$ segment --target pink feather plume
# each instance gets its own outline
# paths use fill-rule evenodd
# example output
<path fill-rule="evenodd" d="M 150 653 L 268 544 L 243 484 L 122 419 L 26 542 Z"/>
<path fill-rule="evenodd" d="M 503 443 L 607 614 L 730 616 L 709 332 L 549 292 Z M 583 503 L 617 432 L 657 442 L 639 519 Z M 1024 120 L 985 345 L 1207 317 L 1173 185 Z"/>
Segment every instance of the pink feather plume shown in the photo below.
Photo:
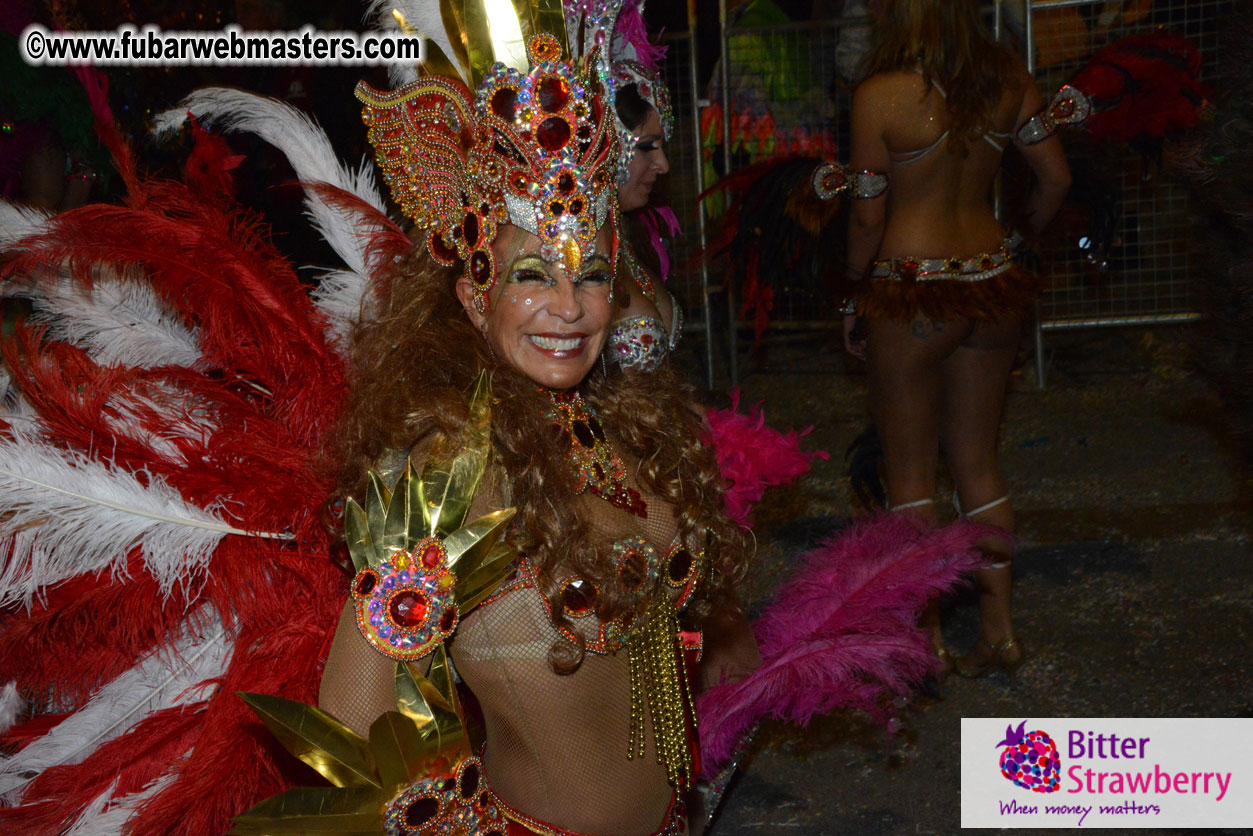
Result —
<path fill-rule="evenodd" d="M 668 51 L 667 47 L 653 43 L 649 38 L 643 15 L 643 0 L 628 0 L 623 5 L 615 26 L 615 35 L 620 36 L 635 49 L 637 61 L 652 73 L 658 73 Z"/>
<path fill-rule="evenodd" d="M 746 678 L 710 688 L 697 701 L 703 771 L 715 775 L 755 723 L 768 716 L 806 724 L 815 716 L 839 709 L 858 709 L 880 718 L 886 716 L 892 697 L 908 693 L 936 665 L 926 633 L 916 622 L 927 601 L 956 587 L 981 561 L 974 544 L 989 528 L 964 521 L 939 529 L 924 529 L 917 520 L 904 515 L 884 515 L 863 521 L 823 543 L 803 557 L 799 571 L 776 592 L 774 601 L 753 625 L 763 660 L 762 666 Z"/>
<path fill-rule="evenodd" d="M 739 412 L 740 392 L 737 386 L 731 393 L 732 406 L 728 409 L 709 409 L 706 414 L 717 461 L 724 480 L 724 508 L 729 517 L 745 527 L 752 527 L 752 507 L 761 500 L 767 487 L 789 484 L 809 471 L 811 458 L 829 458 L 825 451 L 804 452 L 800 448 L 800 439 L 812 431 L 812 426 L 798 433 L 793 429 L 783 434 L 767 425 L 759 402 L 746 413 Z"/>

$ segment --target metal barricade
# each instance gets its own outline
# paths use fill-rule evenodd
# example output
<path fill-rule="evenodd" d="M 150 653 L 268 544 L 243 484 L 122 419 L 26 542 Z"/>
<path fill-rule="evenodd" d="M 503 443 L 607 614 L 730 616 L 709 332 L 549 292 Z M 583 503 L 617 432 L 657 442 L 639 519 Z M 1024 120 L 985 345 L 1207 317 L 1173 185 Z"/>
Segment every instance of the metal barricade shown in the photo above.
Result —
<path fill-rule="evenodd" d="M 1181 322 L 1197 318 L 1189 286 L 1192 277 L 1191 228 L 1186 190 L 1165 176 L 1155 160 L 1123 148 L 1111 154 L 1101 169 L 1117 202 L 1120 221 L 1103 271 L 1090 263 L 1079 233 L 1044 252 L 1051 276 L 1037 308 L 1037 375 L 1043 386 L 1043 332 L 1055 330 L 1117 325 Z M 771 155 L 791 133 L 826 132 L 840 149 L 846 149 L 850 90 L 838 81 L 834 58 L 843 28 L 867 24 L 862 17 L 745 28 L 722 22 L 722 61 L 714 104 L 736 118 L 725 120 L 719 158 L 725 172 Z M 999 32 L 1003 21 L 1025 47 L 1027 62 L 1046 96 L 1080 68 L 1095 50 L 1128 35 L 1163 27 L 1188 37 L 1206 56 L 1201 80 L 1211 78 L 1221 21 L 1232 4 L 1227 0 L 1005 0 L 1002 5 L 988 7 L 989 16 Z M 835 327 L 830 301 L 785 292 L 776 294 L 771 327 L 778 329 Z M 735 330 L 749 324 L 740 321 L 732 299 L 730 307 L 731 367 L 734 376 Z M 768 112 L 775 148 L 758 120 Z M 713 310 L 706 308 L 706 319 L 714 322 Z"/>
<path fill-rule="evenodd" d="M 1118 222 L 1107 257 L 1103 271 L 1094 266 L 1083 246 L 1095 243 L 1082 239 L 1059 242 L 1044 252 L 1050 280 L 1037 305 L 1036 370 L 1039 386 L 1045 385 L 1044 332 L 1105 326 L 1177 323 L 1199 319 L 1190 287 L 1196 267 L 1192 249 L 1192 231 L 1186 187 L 1166 177 L 1158 160 L 1126 150 L 1103 160 L 1107 164 L 1076 172 L 1076 176 L 1104 177 L 1117 200 Z M 1035 0 L 1025 18 L 1027 63 L 1043 91 L 1055 90 L 1098 49 L 1121 38 L 1163 27 L 1188 37 L 1203 55 L 1202 81 L 1213 76 L 1221 21 L 1232 5 L 1218 0 L 1131 0 L 1116 3 L 1105 0 Z M 1066 138 L 1073 159 L 1072 145 L 1081 137 Z"/>

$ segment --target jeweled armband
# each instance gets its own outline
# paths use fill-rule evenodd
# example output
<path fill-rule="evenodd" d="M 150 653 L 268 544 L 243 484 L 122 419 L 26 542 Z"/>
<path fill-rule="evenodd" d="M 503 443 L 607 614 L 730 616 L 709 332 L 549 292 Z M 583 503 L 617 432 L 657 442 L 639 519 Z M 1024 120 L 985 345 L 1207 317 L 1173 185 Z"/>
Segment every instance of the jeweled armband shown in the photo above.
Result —
<path fill-rule="evenodd" d="M 509 507 L 464 524 L 487 461 L 490 393 L 485 374 L 480 375 L 471 394 L 465 445 L 451 458 L 439 444 L 432 447 L 419 478 L 410 462 L 391 491 L 371 471 L 364 508 L 350 498 L 345 504 L 345 538 L 357 572 L 351 590 L 357 625 L 365 640 L 379 652 L 403 662 L 422 658 L 453 632 L 461 615 L 485 599 L 510 573 L 515 554 L 502 539 L 516 510 Z"/>
<path fill-rule="evenodd" d="M 857 199 L 871 199 L 882 195 L 888 186 L 888 174 L 870 171 L 853 172 L 841 164 L 827 161 L 821 164 L 815 170 L 811 180 L 814 191 L 821 200 L 829 200 L 845 192 L 851 191 L 851 196 Z"/>
<path fill-rule="evenodd" d="M 1064 125 L 1082 124 L 1091 113 L 1091 101 L 1082 91 L 1072 85 L 1065 85 L 1057 93 L 1047 107 L 1038 114 L 1030 118 L 1019 130 L 1016 135 L 1017 142 L 1021 145 L 1027 145 L 1039 143 L 1055 133 L 1058 127 Z"/>

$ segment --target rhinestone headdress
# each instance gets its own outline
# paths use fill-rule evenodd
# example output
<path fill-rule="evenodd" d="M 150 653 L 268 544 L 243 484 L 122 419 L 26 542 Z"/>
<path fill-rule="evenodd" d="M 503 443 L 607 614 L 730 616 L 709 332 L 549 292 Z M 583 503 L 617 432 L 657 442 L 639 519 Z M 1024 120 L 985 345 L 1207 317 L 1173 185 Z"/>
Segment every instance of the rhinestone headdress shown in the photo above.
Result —
<path fill-rule="evenodd" d="M 625 125 L 618 116 L 615 98 L 624 87 L 634 85 L 640 97 L 658 113 L 664 138 L 669 141 L 673 132 L 674 116 L 669 91 L 663 80 L 657 63 L 666 51 L 649 43 L 642 15 L 645 0 L 563 0 L 567 24 L 571 32 L 583 31 L 583 43 L 602 46 L 599 55 L 602 75 L 607 76 L 608 101 L 620 150 L 616 173 L 618 186 L 625 185 L 629 178 L 628 168 L 639 139 L 632 126 Z"/>
<path fill-rule="evenodd" d="M 599 227 L 614 216 L 617 152 L 606 88 L 607 72 L 602 43 L 580 52 L 569 51 L 561 0 L 504 0 L 505 13 L 499 0 L 440 0 L 433 24 L 419 30 L 430 38 L 422 76 L 391 91 L 378 91 L 362 81 L 356 91 L 381 170 L 403 212 L 425 230 L 428 249 L 437 262 L 451 266 L 460 262 L 474 289 L 474 305 L 483 312 L 497 274 L 491 245 L 501 224 L 511 223 L 542 239 L 541 256 L 574 271 L 591 255 Z M 442 36 L 432 34 L 434 27 L 443 27 Z"/>

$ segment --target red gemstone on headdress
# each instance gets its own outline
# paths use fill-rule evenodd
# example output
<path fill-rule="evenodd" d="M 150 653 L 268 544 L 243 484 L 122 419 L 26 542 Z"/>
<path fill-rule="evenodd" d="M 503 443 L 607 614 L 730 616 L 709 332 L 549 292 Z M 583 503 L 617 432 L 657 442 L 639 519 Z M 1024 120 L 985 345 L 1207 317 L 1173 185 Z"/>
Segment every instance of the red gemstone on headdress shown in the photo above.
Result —
<path fill-rule="evenodd" d="M 580 579 L 576 579 L 566 583 L 561 592 L 561 601 L 566 612 L 572 615 L 582 615 L 586 613 L 592 608 L 596 594 L 595 589 L 590 582 Z"/>
<path fill-rule="evenodd" d="M 574 189 L 576 184 L 573 176 L 569 172 L 564 172 L 558 177 L 557 185 L 558 191 L 563 195 L 571 193 Z"/>
<path fill-rule="evenodd" d="M 476 250 L 471 256 L 469 265 L 471 277 L 477 287 L 486 288 L 492 280 L 492 268 L 490 258 L 484 250 Z"/>
<path fill-rule="evenodd" d="M 571 132 L 569 124 L 565 120 L 558 117 L 549 117 L 540 124 L 536 132 L 536 136 L 539 143 L 543 148 L 549 151 L 556 151 L 564 147 L 569 140 Z"/>
<path fill-rule="evenodd" d="M 645 345 L 651 345 L 653 342 L 653 338 L 651 334 L 645 333 L 640 335 L 641 342 Z"/>
<path fill-rule="evenodd" d="M 439 565 L 441 558 L 441 550 L 438 544 L 432 542 L 424 550 L 421 557 L 422 563 L 426 568 L 434 568 Z"/>
<path fill-rule="evenodd" d="M 470 213 L 465 216 L 463 223 L 464 236 L 467 244 L 473 247 L 477 245 L 479 234 L 479 222 L 477 216 L 472 213 Z"/>
<path fill-rule="evenodd" d="M 591 140 L 592 136 L 592 130 L 590 126 L 586 125 L 582 125 L 577 130 L 576 134 L 579 139 L 586 142 Z"/>
<path fill-rule="evenodd" d="M 409 589 L 404 589 L 393 596 L 389 604 L 389 613 L 393 621 L 403 628 L 410 629 L 420 626 L 426 618 L 428 607 L 428 600 L 425 595 L 415 590 Z"/>
<path fill-rule="evenodd" d="M 607 440 L 602 426 L 599 420 L 595 417 L 589 417 L 588 425 L 593 435 L 598 441 L 603 443 Z"/>
<path fill-rule="evenodd" d="M 455 249 L 450 248 L 445 245 L 439 232 L 433 232 L 428 239 L 428 245 L 432 253 L 436 260 L 446 264 L 453 262 L 458 258 L 458 254 Z"/>
<path fill-rule="evenodd" d="M 549 213 L 554 216 L 559 216 L 563 214 L 565 210 L 564 205 L 558 201 L 554 201 L 549 204 Z"/>
<path fill-rule="evenodd" d="M 575 198 L 569 202 L 569 211 L 573 214 L 580 214 L 583 209 L 583 203 L 581 199 Z"/>
<path fill-rule="evenodd" d="M 1075 109 L 1075 102 L 1069 98 L 1058 103 L 1054 110 L 1055 117 L 1062 118 L 1068 117 L 1074 113 Z"/>
<path fill-rule="evenodd" d="M 358 595 L 364 596 L 369 594 L 374 588 L 377 582 L 377 575 L 371 570 L 362 570 L 358 577 L 356 589 Z"/>
<path fill-rule="evenodd" d="M 537 98 L 542 109 L 550 113 L 561 110 L 569 100 L 569 89 L 567 83 L 558 76 L 549 76 L 540 81 L 536 88 Z"/>
<path fill-rule="evenodd" d="M 514 121 L 517 108 L 517 92 L 510 88 L 500 88 L 491 96 L 491 110 L 500 118 L 507 121 Z"/>

